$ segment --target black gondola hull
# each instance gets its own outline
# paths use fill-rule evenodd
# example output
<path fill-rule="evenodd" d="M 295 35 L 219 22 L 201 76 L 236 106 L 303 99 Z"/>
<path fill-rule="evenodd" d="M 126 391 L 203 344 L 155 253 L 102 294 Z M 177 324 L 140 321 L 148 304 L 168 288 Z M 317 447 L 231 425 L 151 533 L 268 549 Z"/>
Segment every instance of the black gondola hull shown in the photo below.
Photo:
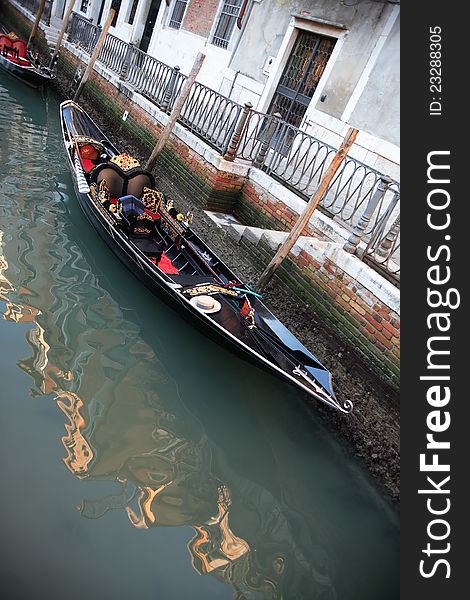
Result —
<path fill-rule="evenodd" d="M 3 56 L 0 55 L 0 67 L 9 74 L 19 80 L 31 87 L 37 88 L 51 81 L 54 77 L 50 75 L 41 73 L 33 68 L 22 67 L 9 60 Z"/>
<path fill-rule="evenodd" d="M 192 326 L 218 344 L 235 353 L 241 358 L 246 360 L 248 357 L 266 372 L 280 374 L 288 383 L 293 382 L 281 372 L 265 362 L 255 353 L 248 352 L 244 349 L 228 335 L 224 334 L 224 330 L 213 326 L 211 322 L 203 319 L 198 310 L 188 306 L 182 299 L 180 294 L 172 290 L 167 284 L 163 283 L 150 271 L 142 266 L 139 260 L 128 250 L 127 245 L 120 240 L 114 233 L 111 227 L 90 202 L 88 196 L 79 192 L 74 180 L 75 193 L 79 201 L 80 206 L 91 224 L 106 244 L 119 259 L 130 271 L 133 275 L 170 308 L 174 310 Z"/>
<path fill-rule="evenodd" d="M 108 211 L 105 205 L 97 200 L 96 191 L 91 195 L 83 170 L 77 163 L 77 140 L 82 138 L 100 140 L 116 151 L 104 134 L 74 102 L 66 101 L 61 105 L 64 140 L 76 195 L 82 210 L 103 240 L 126 267 L 151 291 L 192 325 L 212 340 L 266 371 L 273 373 L 309 395 L 330 405 L 343 412 L 349 412 L 353 406 L 348 400 L 342 405 L 338 403 L 331 388 L 331 377 L 328 371 L 256 297 L 254 303 L 257 321 L 252 323 L 240 314 L 240 304 L 232 304 L 221 296 L 220 301 L 228 308 L 232 325 L 225 321 L 227 313 L 221 312 L 225 317 L 219 320 L 197 309 L 190 301 L 180 275 L 171 276 L 155 266 L 128 235 L 120 217 Z M 184 242 L 194 254 L 195 248 L 199 256 L 210 255 L 219 266 L 206 267 L 201 271 L 204 283 L 221 281 L 221 276 L 241 287 L 246 287 L 193 231 L 188 228 L 182 233 Z M 189 274 L 191 290 L 196 292 L 194 274 Z"/>

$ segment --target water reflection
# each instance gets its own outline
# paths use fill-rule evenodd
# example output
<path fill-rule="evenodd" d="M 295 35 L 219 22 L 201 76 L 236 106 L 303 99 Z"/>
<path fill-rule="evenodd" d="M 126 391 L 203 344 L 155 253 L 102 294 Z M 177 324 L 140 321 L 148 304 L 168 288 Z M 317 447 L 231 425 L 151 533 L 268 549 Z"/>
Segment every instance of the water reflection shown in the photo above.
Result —
<path fill-rule="evenodd" d="M 256 592 L 263 598 L 282 598 L 283 577 L 288 570 L 298 581 L 314 579 L 317 588 L 325 598 L 336 597 L 325 564 L 315 566 L 296 546 L 281 508 L 270 493 L 254 482 L 243 479 L 230 470 L 220 450 L 209 439 L 197 419 L 188 412 L 178 397 L 177 385 L 165 371 L 151 347 L 133 333 L 130 324 L 119 329 L 115 318 L 119 310 L 110 297 L 101 296 L 99 304 L 81 297 L 78 315 L 76 304 L 69 304 L 67 315 L 61 302 L 56 303 L 60 310 L 43 313 L 36 307 L 20 302 L 18 298 L 31 297 L 40 306 L 45 302 L 38 290 L 34 293 L 23 286 L 17 293 L 5 274 L 9 263 L 2 255 L 0 274 L 4 319 L 33 326 L 25 333 L 33 354 L 17 364 L 35 380 L 33 395 L 54 393 L 57 405 L 66 417 L 65 426 L 66 434 L 61 439 L 66 453 L 64 464 L 78 478 L 92 478 L 116 481 L 121 492 L 96 499 L 83 499 L 77 508 L 83 517 L 94 519 L 104 517 L 110 509 L 125 510 L 133 527 L 140 528 L 191 526 L 196 533 L 188 546 L 194 568 L 201 574 L 210 574 L 234 587 L 236 597 L 249 597 Z M 53 357 L 64 355 L 63 332 L 56 323 L 66 324 L 71 319 L 75 321 L 75 339 L 81 341 L 67 362 L 74 368 L 69 370 L 57 364 Z M 233 531 L 231 524 L 232 510 L 238 523 L 251 523 L 246 539 Z M 236 487 L 237 507 L 234 502 L 228 479 Z M 23 253 L 22 265 L 26 271 L 33 272 Z M 47 285 L 41 285 L 43 290 L 52 289 Z"/>
<path fill-rule="evenodd" d="M 53 399 L 63 423 L 56 433 L 62 444 L 64 466 L 82 486 L 74 501 L 77 519 L 101 530 L 100 525 L 119 514 L 127 520 L 127 531 L 158 537 L 163 528 L 192 528 L 187 557 L 180 557 L 167 576 L 167 590 L 189 561 L 196 572 L 229 585 L 235 599 L 381 599 L 397 597 L 397 526 L 373 491 L 318 424 L 307 422 L 303 412 L 283 397 L 285 387 L 206 341 L 143 289 L 109 254 L 74 203 L 58 140 L 58 126 L 52 122 L 37 123 L 26 147 L 13 139 L 10 149 L 13 158 L 0 163 L 2 190 L 0 194 L 0 312 L 4 322 L 18 330 L 27 341 L 29 354 L 16 362 L 32 383 L 29 394 L 38 401 Z M 16 106 L 11 114 L 17 128 L 29 115 Z M 14 158 L 24 157 L 26 176 L 18 177 Z M 151 590 L 139 590 L 139 579 L 136 575 L 136 592 L 151 598 Z M 161 546 L 155 550 L 154 563 L 162 562 Z M 98 571 L 101 557 L 93 556 Z M 4 100 L 0 84 L 0 107 Z M 122 533 L 125 543 L 132 537 Z M 204 597 L 221 597 L 216 592 Z"/>

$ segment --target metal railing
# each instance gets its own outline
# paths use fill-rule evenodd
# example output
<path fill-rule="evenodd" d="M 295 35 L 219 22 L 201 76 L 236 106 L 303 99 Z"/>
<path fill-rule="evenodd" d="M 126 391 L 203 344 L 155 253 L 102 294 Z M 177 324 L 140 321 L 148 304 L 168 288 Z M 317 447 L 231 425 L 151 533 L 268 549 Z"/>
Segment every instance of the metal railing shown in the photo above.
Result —
<path fill-rule="evenodd" d="M 73 12 L 68 29 L 68 40 L 79 48 L 90 54 L 91 54 L 98 40 L 101 30 L 101 28 L 95 25 L 89 20 Z"/>
<path fill-rule="evenodd" d="M 149 99 L 165 112 L 170 111 L 187 77 L 180 73 L 179 67 L 170 67 L 131 45 L 131 48 L 126 67 L 122 73 L 123 79 L 131 85 L 143 95 Z"/>
<path fill-rule="evenodd" d="M 245 160 L 278 180 L 304 199 L 308 199 L 315 191 L 336 152 L 335 148 L 282 120 L 280 114 L 270 115 L 254 111 L 249 103 L 243 106 L 196 81 L 184 105 L 178 121 L 217 150 L 228 160 Z M 399 223 L 399 183 L 348 155 L 337 172 L 320 204 L 321 210 L 353 232 L 345 248 L 385 271 L 394 280 L 399 280 Z M 108 34 L 98 60 L 165 112 L 170 113 L 187 77 L 181 73 L 179 67 L 171 67 L 114 36 Z M 68 34 L 70 42 L 91 54 L 101 29 L 73 12 Z"/>
<path fill-rule="evenodd" d="M 179 120 L 193 133 L 199 136 L 216 148 L 224 155 L 227 151 L 242 110 L 240 105 L 215 91 L 201 84 L 196 81 L 185 103 Z"/>
<path fill-rule="evenodd" d="M 111 70 L 118 73 L 122 70 L 127 55 L 129 51 L 129 44 L 118 38 L 110 34 L 108 34 L 98 56 L 98 60 Z M 98 31 L 98 38 L 101 33 L 102 32 Z"/>

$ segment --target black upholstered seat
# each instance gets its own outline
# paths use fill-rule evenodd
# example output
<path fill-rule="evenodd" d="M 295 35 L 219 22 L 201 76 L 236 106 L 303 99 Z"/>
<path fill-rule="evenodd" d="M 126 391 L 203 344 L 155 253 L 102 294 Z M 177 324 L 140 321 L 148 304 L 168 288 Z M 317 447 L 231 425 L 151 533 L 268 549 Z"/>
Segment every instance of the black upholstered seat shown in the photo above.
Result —
<path fill-rule="evenodd" d="M 126 172 L 116 165 L 108 162 L 97 165 L 90 173 L 90 182 L 99 185 L 102 180 L 105 180 L 109 190 L 111 198 L 118 198 L 130 194 L 138 198 L 142 196 L 144 187 L 155 188 L 155 180 L 152 174 L 139 167 L 133 168 Z"/>

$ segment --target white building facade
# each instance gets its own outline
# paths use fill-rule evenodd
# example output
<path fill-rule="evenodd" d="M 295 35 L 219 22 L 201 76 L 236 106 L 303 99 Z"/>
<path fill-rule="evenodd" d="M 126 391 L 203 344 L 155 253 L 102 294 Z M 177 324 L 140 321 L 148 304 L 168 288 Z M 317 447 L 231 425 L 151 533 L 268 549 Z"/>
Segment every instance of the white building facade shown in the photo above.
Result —
<path fill-rule="evenodd" d="M 351 155 L 378 170 L 399 180 L 399 3 L 394 0 L 373 0 L 366 2 L 334 0 L 148 0 L 122 0 L 109 32 L 171 66 L 178 66 L 188 75 L 198 51 L 207 55 L 197 81 L 240 103 L 251 102 L 255 110 L 267 113 L 279 112 L 283 119 L 337 148 L 349 126 L 357 127 L 360 132 Z M 104 25 L 112 0 L 76 0 L 74 11 L 95 23 Z M 55 0 L 52 14 L 59 18 L 64 14 L 66 0 Z"/>

